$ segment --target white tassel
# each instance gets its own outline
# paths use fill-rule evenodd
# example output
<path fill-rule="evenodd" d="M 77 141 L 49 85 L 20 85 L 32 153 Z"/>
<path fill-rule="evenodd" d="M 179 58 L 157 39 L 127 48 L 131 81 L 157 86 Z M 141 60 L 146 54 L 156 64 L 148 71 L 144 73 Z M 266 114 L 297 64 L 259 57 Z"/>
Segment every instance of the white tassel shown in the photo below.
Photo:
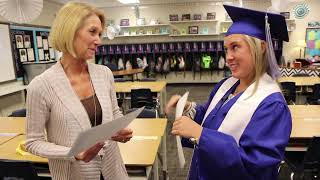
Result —
<path fill-rule="evenodd" d="M 280 75 L 279 66 L 278 66 L 274 51 L 270 30 L 270 24 L 268 22 L 268 16 L 266 13 L 265 20 L 265 30 L 267 46 L 267 56 L 269 67 L 268 74 L 274 79 L 276 79 L 281 76 Z"/>

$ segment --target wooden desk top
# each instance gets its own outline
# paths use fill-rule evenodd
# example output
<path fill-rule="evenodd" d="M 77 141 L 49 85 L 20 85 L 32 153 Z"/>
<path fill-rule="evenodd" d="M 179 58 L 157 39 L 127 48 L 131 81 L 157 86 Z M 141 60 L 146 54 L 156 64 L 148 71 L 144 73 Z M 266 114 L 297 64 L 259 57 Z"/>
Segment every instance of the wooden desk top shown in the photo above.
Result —
<path fill-rule="evenodd" d="M 153 165 L 160 143 L 161 138 L 156 136 L 148 139 L 134 139 L 126 143 L 118 143 L 123 160 L 125 165 L 145 166 L 149 166 Z M 25 135 L 20 135 L 10 140 L 4 144 L 0 146 L 0 159 L 21 160 L 26 160 L 39 163 L 47 163 L 48 159 L 33 155 L 27 155 L 23 156 L 16 153 L 16 149 L 19 143 L 25 140 Z"/>
<path fill-rule="evenodd" d="M 296 86 L 314 86 L 312 85 L 320 83 L 320 77 L 281 77 L 280 79 L 279 77 L 279 82 L 295 82 L 296 84 Z"/>
<path fill-rule="evenodd" d="M 163 136 L 163 135 L 165 132 L 166 127 L 167 123 L 167 119 L 163 118 L 159 118 L 155 119 L 151 118 L 147 118 L 139 119 L 140 118 L 136 119 L 127 126 L 133 130 L 133 136 Z"/>
<path fill-rule="evenodd" d="M 0 133 L 18 133 L 25 134 L 25 117 L 0 117 Z"/>
<path fill-rule="evenodd" d="M 138 69 L 124 70 L 116 71 L 112 71 L 112 72 L 114 76 L 126 75 L 130 75 L 134 74 L 141 73 L 145 70 L 141 68 Z"/>
<path fill-rule="evenodd" d="M 150 118 L 151 119 L 136 119 L 128 126 L 133 129 L 135 138 L 130 141 L 126 143 L 119 143 L 118 142 L 121 154 L 126 165 L 145 166 L 149 166 L 153 164 L 160 144 L 161 137 L 165 132 L 167 121 L 167 119 L 163 118 L 154 119 Z M 33 162 L 47 163 L 47 159 L 32 155 L 23 156 L 16 154 L 16 149 L 19 143 L 25 140 L 25 135 L 19 135 L 9 140 L 7 136 L 5 137 L 0 137 L 0 142 L 6 142 L 0 146 L 0 159 L 25 160 L 29 160 Z M 24 128 L 25 118 L 17 118 L 16 122 L 20 128 L 23 123 Z M 0 118 L 0 122 L 3 120 L 7 120 L 6 122 L 10 121 L 14 122 L 15 118 L 9 118 L 11 119 L 4 118 Z M 9 124 L 13 125 L 11 122 Z M 5 122 L 1 124 L 6 124 Z"/>
<path fill-rule="evenodd" d="M 138 140 L 133 139 L 126 143 L 118 143 L 123 160 L 125 165 L 144 166 L 149 166 L 153 165 L 156 156 L 160 145 L 160 137 L 154 137 L 157 139 L 143 139 L 145 140 L 137 139 Z"/>
<path fill-rule="evenodd" d="M 133 89 L 147 88 L 151 89 L 152 92 L 161 92 L 166 86 L 166 82 L 164 81 L 157 81 L 153 82 L 116 82 L 115 84 L 116 92 L 121 93 L 130 93 L 132 88 Z"/>
<path fill-rule="evenodd" d="M 291 138 L 311 138 L 314 136 L 320 136 L 320 105 L 289 105 L 289 107 L 291 112 L 293 123 L 292 121 L 293 128 L 292 126 Z"/>
<path fill-rule="evenodd" d="M 134 120 L 133 120 L 129 126 L 130 128 L 134 130 L 134 134 L 132 135 L 139 136 L 161 136 L 164 134 L 166 127 L 167 123 L 167 119 L 165 118 L 138 118 Z M 25 134 L 25 117 L 0 117 L 0 133 L 14 133 Z"/>
<path fill-rule="evenodd" d="M 25 135 L 21 135 L 14 138 L 2 145 L 0 145 L 0 159 L 20 160 L 25 160 L 40 163 L 46 163 L 49 161 L 45 158 L 39 157 L 40 156 L 30 155 L 22 156 L 17 154 L 16 152 L 16 148 L 17 148 L 19 143 L 25 140 Z"/>

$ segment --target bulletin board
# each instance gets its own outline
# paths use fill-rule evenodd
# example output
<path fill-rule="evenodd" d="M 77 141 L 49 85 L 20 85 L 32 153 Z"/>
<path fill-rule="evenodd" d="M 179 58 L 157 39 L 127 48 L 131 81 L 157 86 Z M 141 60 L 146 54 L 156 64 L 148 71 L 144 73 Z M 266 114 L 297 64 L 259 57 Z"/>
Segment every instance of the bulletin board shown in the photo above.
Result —
<path fill-rule="evenodd" d="M 13 80 L 16 78 L 14 64 L 12 53 L 12 48 L 10 38 L 10 34 L 9 25 L 7 24 L 0 24 L 0 38 L 1 36 L 0 45 L 0 50 L 1 54 L 0 63 L 0 82 L 4 82 L 6 81 Z"/>
<path fill-rule="evenodd" d="M 320 28 L 307 28 L 306 31 L 306 52 L 306 57 L 311 57 L 315 55 L 320 55 Z"/>

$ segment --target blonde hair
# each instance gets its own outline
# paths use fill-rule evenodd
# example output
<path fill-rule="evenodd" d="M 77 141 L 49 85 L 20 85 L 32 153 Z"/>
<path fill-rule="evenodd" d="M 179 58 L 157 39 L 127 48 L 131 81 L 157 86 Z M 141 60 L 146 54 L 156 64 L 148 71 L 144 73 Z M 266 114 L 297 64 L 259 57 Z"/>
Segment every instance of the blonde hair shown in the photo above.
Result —
<path fill-rule="evenodd" d="M 61 52 L 66 52 L 70 53 L 73 57 L 77 57 L 74 47 L 74 38 L 77 31 L 83 26 L 85 19 L 95 14 L 100 19 L 103 31 L 105 27 L 105 17 L 102 11 L 92 6 L 83 3 L 73 2 L 69 2 L 62 7 L 57 14 L 52 26 L 51 31 L 49 37 L 50 42 L 53 48 Z"/>
<path fill-rule="evenodd" d="M 254 89 L 252 95 L 256 92 L 259 82 L 260 77 L 265 73 L 268 72 L 269 65 L 268 64 L 266 51 L 266 47 L 264 50 L 262 47 L 262 43 L 263 41 L 257 38 L 246 35 L 243 36 L 246 38 L 244 38 L 247 43 L 248 43 L 253 60 L 254 65 L 255 69 L 255 74 L 254 78 L 255 84 Z"/>

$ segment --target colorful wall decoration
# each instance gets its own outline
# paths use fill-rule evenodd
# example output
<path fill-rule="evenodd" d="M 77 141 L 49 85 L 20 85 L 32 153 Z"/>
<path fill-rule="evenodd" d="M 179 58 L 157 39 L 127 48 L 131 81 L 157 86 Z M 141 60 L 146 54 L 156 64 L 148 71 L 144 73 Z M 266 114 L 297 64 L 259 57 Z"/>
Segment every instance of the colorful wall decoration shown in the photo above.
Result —
<path fill-rule="evenodd" d="M 320 55 L 320 28 L 307 28 L 306 31 L 306 43 L 307 45 L 306 50 L 306 54 L 305 54 L 307 58 L 311 57 L 315 55 Z"/>

